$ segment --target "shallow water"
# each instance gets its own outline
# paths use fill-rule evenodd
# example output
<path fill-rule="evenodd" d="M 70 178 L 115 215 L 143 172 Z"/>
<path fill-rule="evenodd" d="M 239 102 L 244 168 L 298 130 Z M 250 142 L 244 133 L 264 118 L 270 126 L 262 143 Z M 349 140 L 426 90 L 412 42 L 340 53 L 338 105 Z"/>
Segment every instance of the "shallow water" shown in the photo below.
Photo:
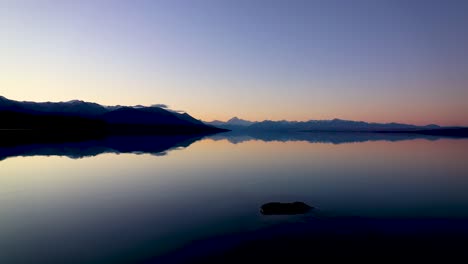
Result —
<path fill-rule="evenodd" d="M 83 145 L 75 144 L 38 145 L 1 149 L 0 174 L 0 263 L 137 263 L 175 250 L 191 242 L 222 235 L 249 231 L 287 221 L 304 221 L 300 218 L 262 216 L 258 211 L 261 204 L 274 201 L 302 201 L 317 208 L 320 215 L 339 217 L 355 216 L 380 219 L 468 219 L 468 139 L 421 138 L 400 136 L 395 138 L 331 135 L 272 136 L 267 138 L 249 135 L 220 134 L 213 136 L 171 144 L 154 150 L 129 148 L 124 151 L 113 144 L 99 144 L 98 151 L 83 151 Z M 163 138 L 151 139 L 147 141 L 169 142 Z"/>

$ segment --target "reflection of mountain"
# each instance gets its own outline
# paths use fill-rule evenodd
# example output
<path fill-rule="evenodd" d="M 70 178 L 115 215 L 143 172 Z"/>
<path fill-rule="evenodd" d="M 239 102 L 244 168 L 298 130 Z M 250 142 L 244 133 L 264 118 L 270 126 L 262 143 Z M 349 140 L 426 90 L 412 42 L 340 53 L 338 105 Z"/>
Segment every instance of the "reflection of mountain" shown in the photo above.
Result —
<path fill-rule="evenodd" d="M 170 136 L 160 136 L 151 135 L 143 136 L 117 136 L 103 137 L 82 141 L 82 139 L 75 139 L 79 141 L 69 141 L 63 142 L 57 141 L 50 143 L 24 143 L 16 142 L 16 144 L 6 143 L 4 136 L 0 142 L 0 161 L 10 157 L 21 156 L 66 156 L 72 158 L 80 158 L 90 156 L 95 156 L 104 153 L 137 153 L 135 154 L 146 153 L 156 155 L 165 155 L 170 150 L 187 147 L 204 136 L 190 136 L 186 135 Z"/>
<path fill-rule="evenodd" d="M 86 131 L 96 133 L 119 134 L 191 134 L 221 131 L 220 129 L 207 125 L 185 113 L 180 113 L 155 106 L 146 107 L 142 106 L 136 106 L 132 107 L 124 106 L 116 106 L 108 107 L 97 104 L 80 101 L 75 101 L 52 103 L 21 102 L 10 100 L 0 96 L 0 129 L 22 129 L 33 130 L 37 133 L 47 133 L 51 131 L 60 131 L 68 133 L 72 133 Z"/>
<path fill-rule="evenodd" d="M 276 141 L 280 142 L 295 141 L 304 141 L 312 143 L 331 143 L 335 144 L 359 142 L 374 141 L 396 141 L 416 139 L 436 140 L 445 137 L 441 136 L 426 135 L 413 133 L 383 133 L 361 132 L 275 132 L 253 131 L 232 131 L 230 132 L 222 133 L 209 136 L 208 138 L 215 140 L 227 140 L 234 144 L 252 140 L 259 140 L 267 142 Z"/>

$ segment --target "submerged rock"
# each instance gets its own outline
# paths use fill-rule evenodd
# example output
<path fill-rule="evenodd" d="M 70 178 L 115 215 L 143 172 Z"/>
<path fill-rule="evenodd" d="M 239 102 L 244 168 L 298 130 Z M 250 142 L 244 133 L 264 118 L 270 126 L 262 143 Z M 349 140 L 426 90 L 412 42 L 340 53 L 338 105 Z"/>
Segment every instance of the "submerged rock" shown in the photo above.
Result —
<path fill-rule="evenodd" d="M 263 215 L 287 215 L 304 214 L 306 213 L 314 207 L 312 207 L 302 202 L 285 203 L 275 202 L 270 202 L 272 203 L 267 203 L 261 206 L 260 211 Z"/>

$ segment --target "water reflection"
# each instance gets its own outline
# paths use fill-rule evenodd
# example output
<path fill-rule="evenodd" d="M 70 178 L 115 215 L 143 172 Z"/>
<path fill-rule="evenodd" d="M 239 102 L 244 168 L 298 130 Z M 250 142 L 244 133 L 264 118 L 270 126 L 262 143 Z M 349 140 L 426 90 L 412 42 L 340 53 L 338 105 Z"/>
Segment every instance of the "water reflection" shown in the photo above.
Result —
<path fill-rule="evenodd" d="M 463 226 L 453 224 L 468 219 L 468 167 L 466 161 L 468 154 L 468 140 L 442 139 L 426 137 L 393 142 L 378 140 L 352 144 L 306 143 L 311 141 L 289 134 L 282 134 L 269 140 L 250 140 L 240 144 L 231 144 L 228 139 L 232 133 L 207 136 L 201 140 L 197 137 L 104 138 L 78 142 L 43 144 L 10 144 L 0 148 L 4 155 L 66 155 L 77 157 L 105 152 L 120 153 L 144 153 L 161 154 L 180 147 L 191 146 L 161 157 L 152 155 L 100 155 L 84 159 L 73 159 L 58 157 L 17 157 L 0 162 L 0 216 L 0 263 L 143 263 L 147 260 L 173 252 L 180 256 L 179 249 L 193 242 L 233 234 L 242 238 L 247 233 L 286 222 L 305 231 L 342 230 L 347 233 L 355 225 L 360 233 L 360 225 L 378 227 L 382 221 L 391 223 L 392 230 L 412 230 L 422 222 L 401 225 L 402 221 L 442 219 L 442 229 L 431 224 L 427 230 L 443 230 L 452 226 L 457 233 Z M 316 208 L 312 219 L 296 218 L 267 217 L 260 214 L 259 206 L 270 201 L 302 201 Z M 349 217 L 376 219 L 355 224 L 349 221 Z M 333 136 L 356 138 L 363 135 L 335 135 Z"/>
<path fill-rule="evenodd" d="M 180 148 L 184 148 L 189 146 L 194 142 L 204 137 L 200 135 L 196 136 L 179 135 L 177 136 L 113 136 L 97 139 L 73 142 L 37 143 L 25 143 L 19 142 L 15 144 L 4 147 L 0 147 L 0 161 L 10 157 L 23 156 L 65 156 L 71 158 L 79 158 L 95 156 L 105 153 L 131 153 L 138 154 L 145 153 L 159 156 L 164 155 L 169 151 Z"/>
<path fill-rule="evenodd" d="M 371 133 L 363 132 L 359 133 L 337 132 L 294 132 L 230 131 L 232 132 L 221 133 L 210 135 L 185 135 L 169 136 L 159 135 L 153 136 L 149 135 L 139 136 L 115 136 L 91 138 L 63 138 L 51 143 L 45 143 L 41 141 L 27 139 L 23 140 L 19 137 L 15 137 L 13 141 L 6 137 L 1 137 L 0 142 L 0 161 L 10 157 L 23 156 L 65 156 L 71 158 L 79 158 L 95 156 L 105 153 L 127 153 L 140 154 L 145 153 L 159 156 L 166 155 L 168 151 L 180 148 L 184 148 L 201 139 L 206 138 L 217 141 L 220 140 L 226 140 L 233 144 L 241 143 L 253 140 L 258 140 L 266 142 L 271 142 L 275 141 L 279 142 L 302 141 L 313 143 L 329 143 L 334 144 L 353 143 L 373 141 L 383 141 L 394 142 L 406 140 L 423 139 L 434 141 L 445 137 L 414 134 L 403 134 Z"/>
<path fill-rule="evenodd" d="M 304 141 L 312 143 L 330 143 L 335 144 L 352 143 L 374 141 L 386 141 L 393 142 L 405 140 L 419 139 L 436 140 L 448 137 L 418 134 L 392 133 L 353 132 L 281 132 L 249 131 L 230 131 L 232 132 L 220 133 L 208 137 L 214 140 L 227 140 L 232 143 L 236 144 L 252 140 L 259 140 L 267 142 L 277 141 L 281 142 L 296 141 Z"/>

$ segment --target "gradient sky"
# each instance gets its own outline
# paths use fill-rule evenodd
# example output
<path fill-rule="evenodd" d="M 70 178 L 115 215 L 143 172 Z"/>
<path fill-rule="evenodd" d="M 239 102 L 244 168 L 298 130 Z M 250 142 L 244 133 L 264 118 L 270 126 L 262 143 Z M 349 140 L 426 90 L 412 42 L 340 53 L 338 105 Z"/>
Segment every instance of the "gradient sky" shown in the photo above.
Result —
<path fill-rule="evenodd" d="M 298 1 L 274 0 L 264 1 L 242 0 L 231 1 L 177 0 L 158 1 L 62 0 L 1 0 L 0 5 L 0 95 L 17 100 L 48 101 L 87 100 L 109 105 L 124 104 L 132 105 L 164 103 L 177 110 L 185 110 L 195 117 L 206 120 L 225 119 L 235 116 L 253 120 L 280 119 L 302 120 L 335 118 L 383 122 L 394 121 L 421 124 L 468 125 L 468 1 L 348 0 Z"/>

